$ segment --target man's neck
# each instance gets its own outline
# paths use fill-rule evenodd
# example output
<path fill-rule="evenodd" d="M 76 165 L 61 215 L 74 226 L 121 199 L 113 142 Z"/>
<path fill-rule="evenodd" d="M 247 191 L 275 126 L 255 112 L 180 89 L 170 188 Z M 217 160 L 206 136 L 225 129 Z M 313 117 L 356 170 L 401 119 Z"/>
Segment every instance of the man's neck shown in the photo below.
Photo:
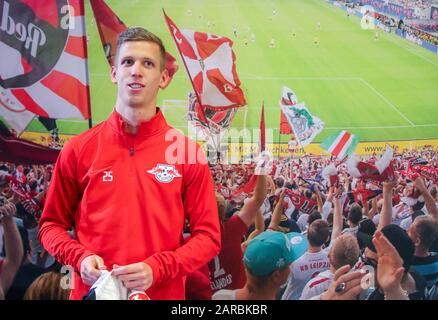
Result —
<path fill-rule="evenodd" d="M 322 247 L 314 247 L 309 245 L 308 250 L 309 253 L 317 253 L 321 251 L 322 249 Z"/>
<path fill-rule="evenodd" d="M 257 292 L 249 291 L 247 285 L 244 288 L 237 290 L 236 295 L 236 300 L 274 300 L 276 299 L 277 289 L 273 288 L 267 287 L 262 290 L 258 290 Z"/>
<path fill-rule="evenodd" d="M 414 255 L 417 257 L 428 257 L 429 255 L 429 250 L 428 250 L 421 248 L 417 247 L 416 246 Z"/>
<path fill-rule="evenodd" d="M 353 223 L 349 222 L 348 225 L 350 229 L 352 229 L 358 227 L 358 225 L 354 225 Z"/>
<path fill-rule="evenodd" d="M 153 118 L 156 114 L 156 106 L 150 107 L 140 107 L 138 108 L 123 106 L 121 104 L 117 103 L 115 108 L 117 113 L 119 113 L 122 118 L 124 122 L 124 128 L 126 132 L 132 134 L 136 134 L 138 130 L 140 123 L 148 121 Z"/>

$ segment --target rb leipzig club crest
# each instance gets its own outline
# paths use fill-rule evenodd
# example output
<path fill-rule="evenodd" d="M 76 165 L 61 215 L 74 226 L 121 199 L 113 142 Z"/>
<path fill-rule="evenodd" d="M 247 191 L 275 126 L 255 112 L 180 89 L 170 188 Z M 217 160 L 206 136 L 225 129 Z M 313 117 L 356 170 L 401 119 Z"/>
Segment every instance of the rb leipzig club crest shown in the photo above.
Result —
<path fill-rule="evenodd" d="M 0 86 L 5 89 L 10 89 L 27 87 L 43 79 L 53 68 L 59 59 L 66 45 L 69 33 L 70 21 L 70 10 L 72 9 L 67 0 L 44 0 L 44 6 L 41 5 L 42 0 L 0 0 L 0 57 L 8 57 L 7 63 L 1 63 L 2 73 L 0 77 Z M 17 69 L 16 65 L 23 66 Z"/>
<path fill-rule="evenodd" d="M 149 173 L 154 175 L 157 180 L 164 183 L 168 183 L 172 181 L 175 177 L 176 178 L 182 177 L 177 170 L 174 165 L 161 164 L 157 164 L 153 169 L 146 171 Z"/>

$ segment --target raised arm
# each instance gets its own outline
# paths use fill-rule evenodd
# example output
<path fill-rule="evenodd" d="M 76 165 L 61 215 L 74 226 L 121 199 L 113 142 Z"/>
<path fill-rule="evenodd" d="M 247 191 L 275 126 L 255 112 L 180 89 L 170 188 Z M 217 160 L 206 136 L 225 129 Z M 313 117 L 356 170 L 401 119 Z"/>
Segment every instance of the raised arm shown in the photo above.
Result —
<path fill-rule="evenodd" d="M 284 203 L 285 191 L 282 191 L 281 193 L 278 201 L 273 212 L 270 223 L 268 227 L 268 229 L 277 230 L 279 226 L 283 212 Z"/>
<path fill-rule="evenodd" d="M 343 186 L 339 186 L 335 191 L 333 199 L 334 203 L 334 204 L 333 227 L 331 237 L 331 243 L 330 241 L 331 245 L 337 237 L 342 233 L 343 226 L 343 222 L 342 209 L 340 202 L 340 198 L 342 194 L 343 190 Z"/>
<path fill-rule="evenodd" d="M 387 225 L 391 224 L 392 220 L 392 191 L 394 186 L 394 182 L 384 182 L 383 185 L 383 202 L 380 219 L 378 225 L 377 230 L 380 230 Z"/>
<path fill-rule="evenodd" d="M 45 195 L 46 195 L 48 187 L 48 173 L 46 168 L 44 168 L 42 169 L 43 173 L 43 189 L 36 197 L 36 198 L 40 203 L 42 199 Z"/>
<path fill-rule="evenodd" d="M 271 176 L 266 176 L 268 188 L 270 191 L 269 197 L 270 196 L 271 196 L 275 194 L 276 185 L 275 184 Z"/>
<path fill-rule="evenodd" d="M 373 218 L 377 212 L 378 211 L 377 198 L 378 197 L 374 197 L 371 201 L 372 205 L 371 209 L 369 211 L 367 216 L 369 219 L 373 219 Z"/>
<path fill-rule="evenodd" d="M 272 157 L 267 153 L 262 152 L 259 156 L 255 170 L 254 175 L 257 176 L 257 180 L 255 188 L 252 196 L 249 201 L 247 201 L 239 212 L 238 215 L 242 220 L 248 227 L 254 222 L 255 216 L 257 212 L 263 203 L 266 197 L 267 193 L 267 183 L 268 175 L 272 168 Z"/>
<path fill-rule="evenodd" d="M 315 184 L 314 187 L 315 192 L 317 201 L 318 212 L 322 213 L 323 211 L 323 203 L 321 193 L 319 189 L 319 186 Z"/>
<path fill-rule="evenodd" d="M 334 193 L 334 187 L 330 187 L 329 190 L 329 192 L 322 208 L 321 214 L 323 219 L 326 220 L 327 220 L 328 217 L 332 208 L 333 199 Z"/>
<path fill-rule="evenodd" d="M 258 235 L 265 231 L 265 228 L 264 219 L 260 209 L 259 209 L 255 217 L 255 221 L 254 226 L 255 224 L 255 229 L 251 232 L 247 239 L 241 245 L 243 253 L 246 249 L 246 248 L 250 241 Z"/>
<path fill-rule="evenodd" d="M 436 206 L 435 202 L 432 196 L 428 190 L 425 185 L 424 180 L 422 177 L 417 177 L 415 180 L 415 186 L 420 192 L 423 196 L 425 201 L 425 204 L 429 214 L 434 218 L 434 220 L 438 221 L 438 210 Z"/>
<path fill-rule="evenodd" d="M 267 194 L 266 179 L 267 179 L 265 175 L 259 175 L 257 178 L 257 182 L 254 191 L 253 196 L 246 202 L 242 208 L 238 213 L 238 215 L 242 220 L 248 227 L 253 224 L 256 214 L 259 210 L 265 199 Z"/>
<path fill-rule="evenodd" d="M 6 294 L 11 285 L 23 259 L 23 244 L 17 227 L 13 218 L 16 212 L 16 206 L 12 203 L 8 202 L 0 208 L 1 222 L 4 228 L 4 241 L 6 257 L 3 262 L 0 274 L 0 285 L 5 295 Z"/>
<path fill-rule="evenodd" d="M 362 200 L 363 208 L 363 215 L 367 216 L 368 218 L 369 214 L 369 210 L 370 212 L 368 200 L 366 198 Z"/>

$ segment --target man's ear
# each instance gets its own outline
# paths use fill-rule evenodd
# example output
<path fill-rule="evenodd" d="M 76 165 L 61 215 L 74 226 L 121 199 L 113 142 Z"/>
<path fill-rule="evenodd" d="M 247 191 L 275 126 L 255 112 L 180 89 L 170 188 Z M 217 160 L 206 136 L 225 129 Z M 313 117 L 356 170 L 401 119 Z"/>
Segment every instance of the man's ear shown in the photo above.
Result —
<path fill-rule="evenodd" d="M 162 72 L 159 88 L 161 89 L 165 89 L 170 83 L 171 79 L 170 77 L 167 69 L 166 69 Z"/>
<path fill-rule="evenodd" d="M 283 274 L 284 274 L 282 269 L 278 269 L 280 270 L 275 270 L 271 275 L 271 281 L 276 284 L 278 285 L 282 285 L 283 280 L 284 276 Z"/>
<path fill-rule="evenodd" d="M 419 247 L 421 244 L 421 240 L 417 233 L 414 230 L 414 239 L 415 237 L 414 243 L 415 247 Z"/>
<path fill-rule="evenodd" d="M 115 66 L 111 66 L 110 74 L 111 80 L 113 84 L 117 84 L 116 69 L 116 67 Z"/>

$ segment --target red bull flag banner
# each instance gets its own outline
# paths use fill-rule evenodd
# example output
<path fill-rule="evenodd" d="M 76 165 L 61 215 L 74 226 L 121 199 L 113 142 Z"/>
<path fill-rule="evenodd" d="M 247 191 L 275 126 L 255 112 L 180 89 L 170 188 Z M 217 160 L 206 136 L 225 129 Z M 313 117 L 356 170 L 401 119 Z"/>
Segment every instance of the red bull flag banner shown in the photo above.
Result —
<path fill-rule="evenodd" d="M 0 0 L 0 114 L 15 129 L 21 130 L 23 126 L 34 115 L 50 118 L 61 119 L 69 118 L 88 119 L 90 115 L 89 83 L 88 78 L 85 23 L 84 18 L 84 0 Z"/>
<path fill-rule="evenodd" d="M 310 144 L 317 135 L 323 130 L 324 124 L 318 117 L 312 115 L 306 107 L 304 102 L 293 105 L 287 104 L 283 104 L 283 98 L 280 102 L 280 107 L 293 131 L 295 138 L 297 142 L 302 148 Z"/>
<path fill-rule="evenodd" d="M 118 35 L 127 29 L 126 25 L 123 22 L 111 9 L 103 0 L 90 0 L 91 5 L 103 47 L 105 55 L 110 65 L 113 65 L 113 61 L 116 51 Z M 178 65 L 175 58 L 173 56 L 166 52 L 166 68 L 171 79 L 178 69 Z"/>
<path fill-rule="evenodd" d="M 342 130 L 330 136 L 323 141 L 320 146 L 336 157 L 341 160 L 345 158 L 346 156 L 350 156 L 355 150 L 359 142 L 359 138 L 357 136 L 350 133 L 344 130 Z"/>
<path fill-rule="evenodd" d="M 164 13 L 167 24 L 186 68 L 196 94 L 198 102 L 202 108 L 208 108 L 222 110 L 244 106 L 246 103 L 243 92 L 240 87 L 240 81 L 237 75 L 235 61 L 236 57 L 232 49 L 233 42 L 229 39 L 225 37 L 184 29 L 180 30 L 168 16 Z"/>

